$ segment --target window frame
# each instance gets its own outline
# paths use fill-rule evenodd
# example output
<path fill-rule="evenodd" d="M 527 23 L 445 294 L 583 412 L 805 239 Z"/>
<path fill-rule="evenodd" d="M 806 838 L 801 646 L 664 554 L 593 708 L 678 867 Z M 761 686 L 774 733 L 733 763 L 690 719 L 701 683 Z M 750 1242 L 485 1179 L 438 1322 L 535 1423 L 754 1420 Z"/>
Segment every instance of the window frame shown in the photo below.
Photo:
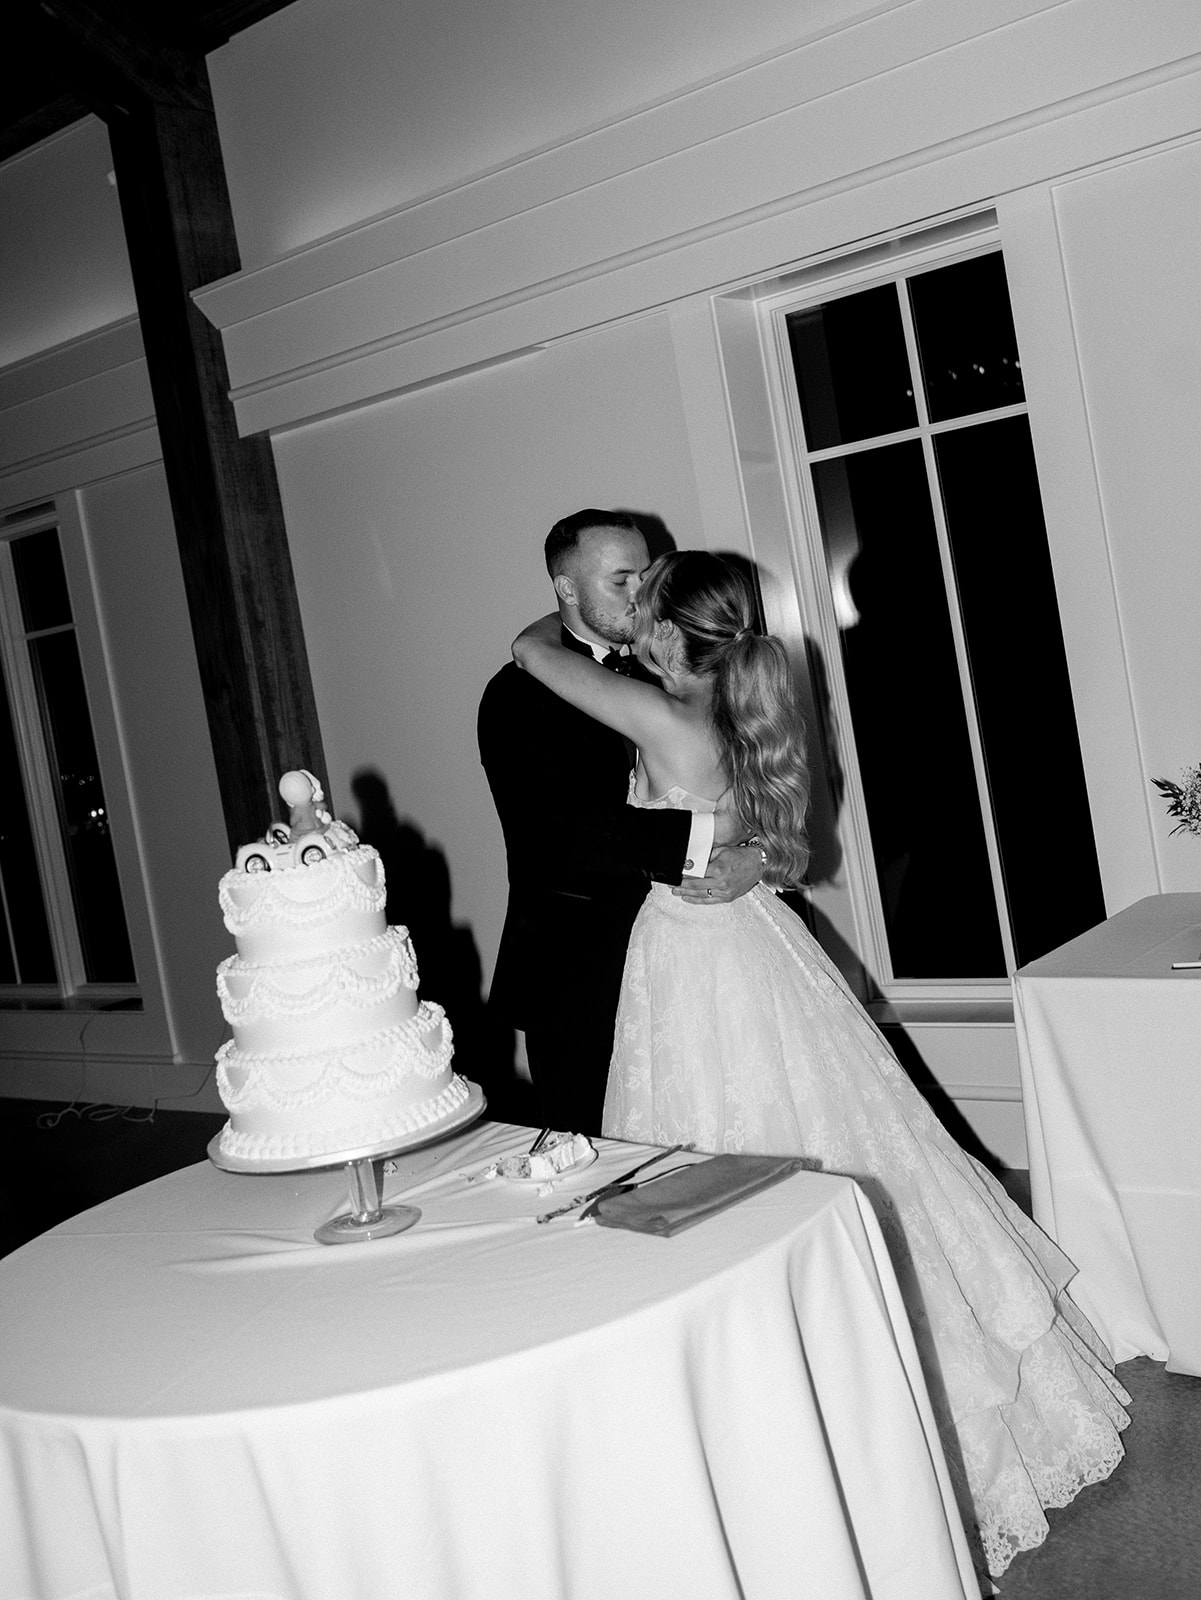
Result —
<path fill-rule="evenodd" d="M 859 935 L 858 954 L 885 1009 L 916 1003 L 1008 1003 L 1016 961 L 962 621 L 935 457 L 935 440 L 942 434 L 1010 417 L 1030 415 L 1029 395 L 1021 402 L 931 423 L 921 382 L 915 384 L 916 421 L 913 426 L 867 440 L 810 451 L 806 444 L 786 322 L 788 314 L 887 284 L 897 295 L 911 371 L 921 373 L 911 307 L 904 282 L 920 272 L 1004 251 L 995 218 L 977 216 L 927 234 L 894 240 L 836 260 L 829 260 L 765 287 L 756 297 L 768 399 L 777 441 L 803 625 L 823 656 L 829 726 L 813 730 L 826 746 L 826 771 L 839 771 L 844 779 L 836 825 L 843 856 L 843 885 Z M 1006 975 L 993 979 L 898 979 L 893 975 L 883 907 L 852 726 L 838 627 L 810 464 L 917 440 L 922 449 L 975 776 L 984 822 L 987 854 L 1006 965 Z"/>
<path fill-rule="evenodd" d="M 56 984 L 21 983 L 0 985 L 0 1006 L 31 1004 L 40 1009 L 105 1010 L 117 1005 L 141 1009 L 145 985 L 133 922 L 141 881 L 132 889 L 123 866 L 118 831 L 128 812 L 119 736 L 94 596 L 85 538 L 76 496 L 71 494 L 5 513 L 0 534 L 0 648 L 37 866 L 58 979 Z M 72 630 L 75 637 L 112 838 L 118 882 L 135 965 L 133 983 L 88 982 L 64 842 L 58 824 L 58 808 L 50 759 L 9 548 L 17 539 L 52 529 L 57 531 L 72 612 Z"/>

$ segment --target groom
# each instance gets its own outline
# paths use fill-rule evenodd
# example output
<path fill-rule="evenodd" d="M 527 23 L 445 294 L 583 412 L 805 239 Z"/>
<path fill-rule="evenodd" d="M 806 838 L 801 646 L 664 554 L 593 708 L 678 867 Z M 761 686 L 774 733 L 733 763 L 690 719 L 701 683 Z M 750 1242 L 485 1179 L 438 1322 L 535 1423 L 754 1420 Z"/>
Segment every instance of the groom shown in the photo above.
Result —
<path fill-rule="evenodd" d="M 651 880 L 673 884 L 681 897 L 702 904 L 730 901 L 749 891 L 763 874 L 759 851 L 731 848 L 737 824 L 710 815 L 636 809 L 626 804 L 633 750 L 620 734 L 589 718 L 510 662 L 492 678 L 482 697 L 477 724 L 480 753 L 504 834 L 510 895 L 491 992 L 491 1003 L 512 1027 L 524 1030 L 531 1078 L 541 1101 L 544 1126 L 598 1135 L 626 949 L 632 924 Z M 650 556 L 632 517 L 589 507 L 555 524 L 545 542 L 546 565 L 554 587 L 566 646 L 618 670 L 649 677 L 628 649 L 634 633 L 634 599 Z"/>

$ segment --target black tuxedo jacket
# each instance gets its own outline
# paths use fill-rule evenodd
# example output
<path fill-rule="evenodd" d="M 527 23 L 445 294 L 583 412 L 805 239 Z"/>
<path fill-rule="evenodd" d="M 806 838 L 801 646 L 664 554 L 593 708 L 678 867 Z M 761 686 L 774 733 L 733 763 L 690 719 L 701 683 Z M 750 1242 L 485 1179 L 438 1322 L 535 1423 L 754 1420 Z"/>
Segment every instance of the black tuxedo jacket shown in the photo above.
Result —
<path fill-rule="evenodd" d="M 632 756 L 627 740 L 562 700 L 511 661 L 492 678 L 483 694 L 478 717 L 479 750 L 504 834 L 509 878 L 509 901 L 491 993 L 492 1002 L 512 1026 L 529 1030 L 577 1017 L 582 1026 L 601 1026 L 608 1014 L 610 1034 L 630 929 L 651 880 L 680 882 L 691 824 L 689 812 L 635 810 L 626 803 Z M 584 654 L 588 649 L 564 629 L 562 642 Z"/>

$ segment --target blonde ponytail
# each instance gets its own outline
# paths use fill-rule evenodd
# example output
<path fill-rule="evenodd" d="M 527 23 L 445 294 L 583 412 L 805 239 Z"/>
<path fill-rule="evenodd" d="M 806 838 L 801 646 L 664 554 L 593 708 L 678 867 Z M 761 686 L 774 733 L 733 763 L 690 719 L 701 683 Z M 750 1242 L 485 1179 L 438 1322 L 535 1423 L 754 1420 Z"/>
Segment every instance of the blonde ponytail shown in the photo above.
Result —
<path fill-rule="evenodd" d="M 787 655 L 780 640 L 772 636 L 751 634 L 733 642 L 716 674 L 711 715 L 729 774 L 736 811 L 761 842 L 767 858 L 766 881 L 775 888 L 801 883 L 809 857 L 804 828 L 808 797 L 808 775 L 803 730 Z"/>
<path fill-rule="evenodd" d="M 711 719 L 732 788 L 736 811 L 750 833 L 757 835 L 767 856 L 766 881 L 775 888 L 801 882 L 808 858 L 804 829 L 808 783 L 804 733 L 786 652 L 779 638 L 757 633 L 754 592 L 746 575 L 729 561 L 707 552 L 673 552 L 658 559 L 645 573 L 637 599 L 640 638 L 647 638 L 656 621 L 669 620 L 679 628 L 690 672 L 714 677 Z"/>

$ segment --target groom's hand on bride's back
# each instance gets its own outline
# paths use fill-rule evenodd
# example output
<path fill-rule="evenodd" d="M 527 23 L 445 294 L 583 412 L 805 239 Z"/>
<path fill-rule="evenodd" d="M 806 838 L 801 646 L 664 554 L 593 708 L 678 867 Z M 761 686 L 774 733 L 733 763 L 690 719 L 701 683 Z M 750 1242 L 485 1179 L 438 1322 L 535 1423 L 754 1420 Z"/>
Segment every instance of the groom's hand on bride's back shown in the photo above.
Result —
<path fill-rule="evenodd" d="M 690 902 L 709 905 L 733 901 L 750 891 L 762 878 L 765 866 L 759 848 L 742 848 L 737 845 L 718 845 L 712 850 L 705 877 L 684 877 L 680 885 L 672 890 L 673 894 Z"/>

